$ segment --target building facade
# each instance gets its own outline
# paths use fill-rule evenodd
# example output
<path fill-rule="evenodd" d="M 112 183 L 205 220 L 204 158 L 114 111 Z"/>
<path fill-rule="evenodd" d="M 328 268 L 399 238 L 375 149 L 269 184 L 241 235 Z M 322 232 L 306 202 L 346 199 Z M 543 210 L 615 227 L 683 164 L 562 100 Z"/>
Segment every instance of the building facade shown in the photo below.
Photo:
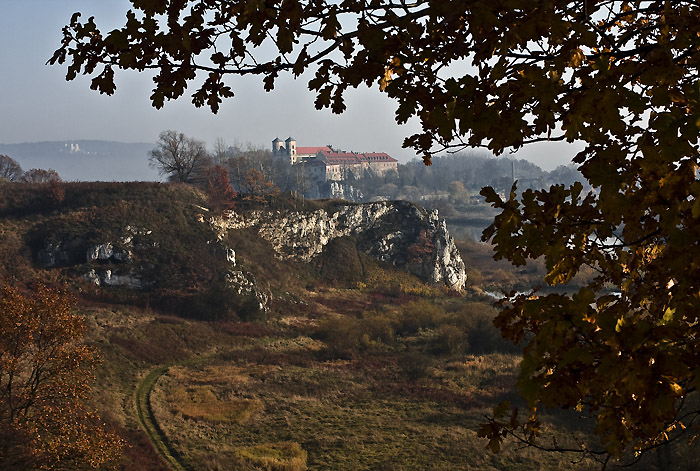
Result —
<path fill-rule="evenodd" d="M 368 172 L 378 175 L 384 175 L 389 172 L 396 172 L 398 168 L 398 161 L 385 153 L 360 153 L 335 150 L 331 146 L 313 147 L 297 147 L 294 139 L 290 137 L 282 142 L 278 137 L 272 141 L 272 150 L 274 156 L 285 160 L 291 165 L 303 164 L 310 177 L 323 181 L 340 181 L 352 178 L 361 178 Z"/>

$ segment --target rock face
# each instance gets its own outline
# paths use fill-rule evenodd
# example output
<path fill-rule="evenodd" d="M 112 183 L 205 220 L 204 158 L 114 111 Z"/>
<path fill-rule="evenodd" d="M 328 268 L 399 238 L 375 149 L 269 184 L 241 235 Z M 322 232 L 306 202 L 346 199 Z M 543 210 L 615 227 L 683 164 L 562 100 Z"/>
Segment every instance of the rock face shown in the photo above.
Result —
<path fill-rule="evenodd" d="M 151 282 L 140 277 L 132 264 L 133 260 L 134 236 L 146 236 L 151 234 L 150 230 L 133 227 L 127 225 L 120 236 L 114 242 L 91 243 L 79 236 L 56 242 L 47 242 L 38 251 L 36 257 L 39 265 L 46 268 L 65 266 L 85 265 L 86 269 L 83 278 L 99 286 L 125 286 L 140 289 L 150 286 Z M 90 265 L 99 265 L 96 269 Z"/>
<path fill-rule="evenodd" d="M 232 271 L 227 274 L 227 281 L 232 288 L 240 295 L 246 296 L 255 300 L 256 308 L 259 312 L 267 312 L 269 309 L 268 304 L 270 300 L 270 296 L 265 292 L 258 288 L 255 278 L 250 274 L 242 271 Z"/>
<path fill-rule="evenodd" d="M 99 286 L 127 286 L 132 288 L 141 289 L 146 288 L 151 284 L 130 272 L 123 274 L 118 274 L 110 269 L 90 269 L 84 276 L 85 279 Z"/>
<path fill-rule="evenodd" d="M 46 268 L 61 266 L 69 266 L 93 262 L 112 263 L 127 263 L 132 261 L 134 245 L 134 236 L 146 236 L 151 234 L 150 230 L 138 228 L 127 225 L 124 229 L 122 235 L 116 239 L 114 243 L 110 241 L 99 243 L 91 243 L 81 237 L 73 237 L 57 241 L 46 241 L 36 254 L 36 258 L 39 265 Z"/>
<path fill-rule="evenodd" d="M 83 258 L 84 254 L 81 249 L 82 241 L 71 241 L 67 242 L 61 241 L 56 242 L 46 242 L 42 248 L 37 253 L 36 258 L 39 265 L 45 268 L 49 268 L 59 266 L 67 266 L 86 262 Z"/>
<path fill-rule="evenodd" d="M 119 249 L 115 249 L 113 245 L 109 242 L 107 243 L 90 246 L 87 251 L 86 256 L 87 262 L 96 261 L 102 261 L 127 262 L 131 260 L 132 254 L 131 250 L 129 248 L 121 250 Z"/>
<path fill-rule="evenodd" d="M 224 243 L 226 232 L 251 228 L 271 244 L 278 258 L 308 262 L 320 255 L 332 240 L 343 237 L 351 237 L 358 250 L 370 256 L 416 275 L 425 282 L 442 283 L 455 290 L 463 290 L 466 280 L 465 266 L 444 221 L 439 218 L 437 212 L 430 213 L 413 203 L 399 201 L 358 204 L 327 203 L 326 209 L 275 212 L 258 210 L 240 214 L 230 211 L 223 217 L 211 217 L 208 221 L 210 226 L 199 225 L 203 236 L 199 243 L 205 240 L 216 260 L 223 261 L 224 276 L 230 288 L 258 305 L 260 310 L 265 310 L 271 295 L 264 286 L 265 280 L 256 281 L 253 275 L 237 266 L 236 253 Z M 90 240 L 81 235 L 62 237 L 56 234 L 39 242 L 35 253 L 38 264 L 44 267 L 77 267 L 83 278 L 99 286 L 126 286 L 138 289 L 147 289 L 154 286 L 153 272 L 159 270 L 158 262 L 168 264 L 168 252 L 149 230 L 126 225 L 111 235 Z M 204 222 L 205 218 L 199 214 L 198 219 Z"/>
<path fill-rule="evenodd" d="M 272 212 L 253 211 L 244 215 L 230 211 L 224 218 L 212 218 L 210 222 L 221 238 L 230 230 L 253 228 L 272 245 L 279 258 L 309 261 L 322 252 L 324 247 L 333 239 L 345 236 L 354 236 L 358 241 L 358 248 L 368 255 L 413 273 L 426 282 L 442 282 L 452 289 L 463 290 L 466 280 L 465 266 L 444 221 L 439 219 L 437 211 L 430 213 L 412 203 L 400 201 L 341 205 L 332 210 Z"/>

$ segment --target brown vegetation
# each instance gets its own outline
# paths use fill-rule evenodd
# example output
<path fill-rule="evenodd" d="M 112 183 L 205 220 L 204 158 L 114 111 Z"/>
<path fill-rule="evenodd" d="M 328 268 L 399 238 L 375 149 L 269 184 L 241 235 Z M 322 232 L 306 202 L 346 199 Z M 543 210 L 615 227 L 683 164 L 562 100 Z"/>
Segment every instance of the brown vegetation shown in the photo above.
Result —
<path fill-rule="evenodd" d="M 68 466 L 94 468 L 114 464 L 123 443 L 114 433 L 105 430 L 97 414 L 85 407 L 85 400 L 89 394 L 92 372 L 97 361 L 96 352 L 82 343 L 83 320 L 72 313 L 74 302 L 66 293 L 37 284 L 28 296 L 16 289 L 6 285 L 0 292 L 0 469 L 64 469 Z"/>

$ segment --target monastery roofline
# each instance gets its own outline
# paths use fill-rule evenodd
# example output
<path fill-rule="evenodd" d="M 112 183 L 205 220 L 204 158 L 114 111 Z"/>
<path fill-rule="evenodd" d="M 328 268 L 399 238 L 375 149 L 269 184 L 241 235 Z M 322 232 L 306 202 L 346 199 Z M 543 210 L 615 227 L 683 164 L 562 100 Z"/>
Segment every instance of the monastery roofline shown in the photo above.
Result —
<path fill-rule="evenodd" d="M 319 153 L 322 158 L 329 161 L 334 160 L 347 162 L 353 160 L 363 162 L 398 162 L 397 160 L 385 153 L 366 153 L 344 152 L 339 152 L 322 150 Z"/>
<path fill-rule="evenodd" d="M 330 150 L 330 148 L 326 146 L 319 146 L 317 147 L 297 147 L 297 154 L 316 154 L 320 151 L 326 150 Z"/>

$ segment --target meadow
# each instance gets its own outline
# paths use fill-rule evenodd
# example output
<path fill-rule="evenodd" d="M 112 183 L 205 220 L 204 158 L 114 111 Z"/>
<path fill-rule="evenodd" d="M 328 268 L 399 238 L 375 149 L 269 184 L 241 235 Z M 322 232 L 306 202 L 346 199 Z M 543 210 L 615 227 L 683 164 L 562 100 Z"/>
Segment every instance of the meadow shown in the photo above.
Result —
<path fill-rule="evenodd" d="M 430 297 L 356 289 L 328 287 L 304 293 L 304 309 L 297 309 L 291 316 L 276 312 L 263 322 L 210 322 L 194 321 L 131 308 L 116 311 L 94 305 L 87 314 L 94 323 L 95 342 L 101 345 L 105 358 L 99 383 L 100 409 L 107 411 L 106 417 L 136 436 L 142 427 L 132 401 L 143 393 L 162 438 L 151 436 L 150 441 L 162 440 L 172 456 L 169 469 L 298 471 L 307 470 L 471 470 L 586 469 L 591 463 L 570 464 L 578 457 L 508 446 L 502 454 L 492 454 L 475 432 L 495 405 L 504 400 L 518 401 L 516 381 L 519 358 L 517 348 L 502 341 L 489 321 L 496 312 L 489 304 L 441 294 Z M 586 438 L 571 417 L 552 416 L 544 431 L 562 441 Z M 131 448 L 129 462 L 144 459 L 137 452 L 156 460 L 162 452 L 143 445 L 141 449 Z M 140 393 L 136 391 L 142 383 L 148 386 Z"/>

